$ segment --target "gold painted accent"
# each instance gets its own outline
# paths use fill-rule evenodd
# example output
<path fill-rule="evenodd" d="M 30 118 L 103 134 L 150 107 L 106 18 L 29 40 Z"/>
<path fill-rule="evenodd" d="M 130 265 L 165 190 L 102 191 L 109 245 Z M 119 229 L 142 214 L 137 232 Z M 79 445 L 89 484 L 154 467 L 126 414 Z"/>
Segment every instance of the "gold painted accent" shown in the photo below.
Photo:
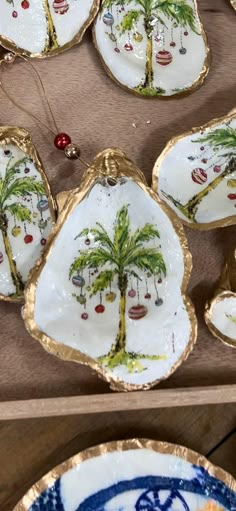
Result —
<path fill-rule="evenodd" d="M 149 389 L 172 374 L 188 356 L 192 350 L 197 338 L 197 322 L 192 301 L 185 295 L 192 268 L 192 259 L 191 254 L 188 249 L 187 242 L 182 225 L 176 215 L 164 204 L 160 202 L 156 195 L 147 185 L 146 180 L 143 174 L 138 168 L 120 149 L 113 148 L 108 148 L 98 154 L 91 166 L 86 170 L 82 177 L 81 186 L 70 193 L 66 192 L 59 194 L 59 207 L 60 213 L 57 223 L 53 228 L 51 233 L 44 253 L 37 263 L 31 274 L 31 277 L 26 287 L 25 294 L 25 306 L 22 311 L 22 316 L 25 322 L 25 325 L 32 337 L 39 341 L 46 351 L 55 355 L 64 360 L 69 360 L 90 366 L 94 370 L 105 380 L 110 383 L 111 388 L 118 391 L 143 390 Z M 106 179 L 110 178 L 114 179 L 122 177 L 130 177 L 149 197 L 159 204 L 161 208 L 170 220 L 175 231 L 180 241 L 183 253 L 184 261 L 184 274 L 181 288 L 183 299 L 189 318 L 191 326 L 190 338 L 185 350 L 179 360 L 175 363 L 164 377 L 153 382 L 141 385 L 126 384 L 117 378 L 109 371 L 105 371 L 101 364 L 96 360 L 77 350 L 57 342 L 40 330 L 35 321 L 34 314 L 34 306 L 36 294 L 37 284 L 44 267 L 52 252 L 61 228 L 74 209 L 87 195 L 96 182 L 102 179 Z"/>
<path fill-rule="evenodd" d="M 139 97 L 155 99 L 167 100 L 179 98 L 187 96 L 193 92 L 197 89 L 201 87 L 205 80 L 209 72 L 211 61 L 211 52 L 208 41 L 207 35 L 204 29 L 199 12 L 197 5 L 197 0 L 193 0 L 197 15 L 201 32 L 203 39 L 206 51 L 206 55 L 203 67 L 198 77 L 192 84 L 191 86 L 184 90 L 176 93 L 169 96 L 162 95 L 158 95 L 154 96 L 141 94 L 136 90 L 124 85 L 115 77 L 106 63 L 101 53 L 100 52 L 96 37 L 96 32 L 95 28 L 98 17 L 102 11 L 103 5 L 104 0 L 103 0 L 98 14 L 93 25 L 92 32 L 94 45 L 98 53 L 103 67 L 110 78 L 118 85 L 123 89 Z M 149 44 L 149 49 L 146 54 L 150 56 L 150 51 L 152 48 Z M 150 64 L 149 66 L 149 70 L 150 72 Z M 148 70 L 147 66 L 146 71 Z M 150 57 L 149 60 L 150 63 Z"/>
<path fill-rule="evenodd" d="M 227 116 L 219 118 L 214 119 L 204 125 L 199 127 L 195 127 L 188 131 L 184 132 L 184 133 L 169 140 L 169 141 L 160 155 L 155 162 L 154 167 L 152 173 L 152 188 L 159 196 L 158 191 L 158 180 L 161 166 L 168 153 L 172 151 L 174 145 L 175 145 L 183 139 L 194 134 L 199 132 L 203 132 L 210 128 L 213 128 L 221 124 L 229 122 L 236 118 L 236 109 L 233 109 Z M 236 215 L 232 215 L 221 220 L 218 220 L 206 223 L 196 223 L 198 222 L 191 223 L 184 219 L 180 219 L 183 224 L 193 229 L 202 231 L 205 230 L 209 230 L 215 228 L 228 226 L 236 224 Z M 225 175 L 226 169 L 221 175 L 216 178 L 215 183 L 217 185 L 221 179 L 220 179 L 223 174 Z M 212 183 L 208 186 L 208 190 L 213 187 Z M 201 192 L 204 197 L 206 189 Z M 164 202 L 164 201 L 159 197 L 161 201 Z M 173 167 L 173 173 L 175 170 Z"/>
<path fill-rule="evenodd" d="M 44 477 L 31 487 L 21 500 L 16 506 L 13 511 L 29 511 L 30 507 L 33 503 L 41 494 L 44 491 L 51 486 L 62 476 L 67 472 L 85 461 L 111 453 L 115 452 L 145 449 L 151 450 L 157 453 L 175 456 L 184 460 L 188 463 L 202 467 L 212 476 L 221 481 L 236 493 L 236 481 L 233 476 L 219 467 L 212 464 L 208 459 L 194 451 L 180 445 L 157 441 L 149 439 L 136 438 L 126 440 L 116 441 L 98 445 L 87 449 L 77 454 L 56 467 L 49 472 Z"/>
<path fill-rule="evenodd" d="M 236 10 L 236 0 L 230 0 L 232 5 L 235 10 Z"/>
<path fill-rule="evenodd" d="M 58 43 L 56 31 L 51 13 L 51 12 L 48 0 L 43 0 L 43 7 L 45 14 L 46 22 L 47 26 L 46 33 L 47 33 L 45 46 L 44 53 L 49 53 L 50 51 L 58 49 L 59 45 Z"/>
<path fill-rule="evenodd" d="M 225 263 L 219 283 L 214 296 L 212 300 L 208 301 L 205 306 L 205 320 L 208 327 L 211 332 L 216 338 L 220 340 L 225 344 L 234 348 L 236 348 L 236 338 L 235 340 L 225 335 L 216 328 L 211 321 L 213 308 L 218 303 L 228 298 L 234 298 L 236 301 L 236 249 L 234 246 L 229 252 L 226 258 Z"/>
<path fill-rule="evenodd" d="M 32 53 L 24 49 L 19 47 L 10 39 L 5 36 L 0 35 L 0 45 L 18 55 L 25 56 L 31 58 L 44 58 L 58 55 L 68 49 L 81 42 L 82 39 L 85 32 L 90 25 L 94 19 L 99 9 L 100 0 L 94 0 L 87 19 L 77 34 L 73 38 L 72 40 L 62 46 L 55 46 L 55 37 L 53 38 L 51 34 L 51 40 L 54 46 L 52 50 L 48 53 L 43 52 L 41 53 Z M 53 34 L 53 27 L 51 26 L 51 30 Z M 48 17 L 47 22 L 50 22 Z"/>
<path fill-rule="evenodd" d="M 28 131 L 23 128 L 11 126 L 0 127 L 0 146 L 11 144 L 15 145 L 34 161 L 35 166 L 41 177 L 49 203 L 49 208 L 53 225 L 56 221 L 56 216 L 57 208 L 56 203 L 53 198 L 51 192 L 49 183 L 44 170 L 43 165 L 33 144 L 32 139 Z M 9 251 L 10 250 L 6 240 L 4 240 L 6 250 L 9 255 L 9 261 L 10 269 L 16 289 L 18 289 L 22 291 L 21 286 L 22 283 L 19 275 L 14 268 L 15 263 L 11 264 L 11 255 Z M 0 293 L 0 300 L 11 302 L 22 302 L 25 296 L 17 297 L 6 296 Z"/>

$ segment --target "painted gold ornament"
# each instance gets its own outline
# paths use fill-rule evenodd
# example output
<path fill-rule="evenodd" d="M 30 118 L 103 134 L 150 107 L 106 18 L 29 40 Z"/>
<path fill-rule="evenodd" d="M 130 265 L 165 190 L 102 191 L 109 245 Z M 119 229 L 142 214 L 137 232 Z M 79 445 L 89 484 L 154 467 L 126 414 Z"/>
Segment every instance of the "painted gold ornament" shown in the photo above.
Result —
<path fill-rule="evenodd" d="M 153 171 L 153 190 L 158 193 L 161 200 L 168 204 L 184 223 L 193 228 L 204 230 L 234 224 L 236 219 L 236 111 L 232 110 L 226 117 L 215 119 L 203 126 L 194 129 L 170 140 L 156 162 Z"/>
<path fill-rule="evenodd" d="M 26 328 L 43 346 L 46 350 L 64 359 L 86 364 L 95 370 L 117 390 L 147 389 L 170 375 L 189 354 L 196 339 L 196 321 L 193 306 L 185 294 L 191 268 L 191 256 L 187 249 L 187 244 L 180 222 L 157 202 L 155 194 L 148 188 L 143 173 L 118 149 L 107 149 L 99 154 L 83 177 L 81 187 L 66 197 L 60 196 L 60 216 L 47 245 L 45 254 L 32 273 L 26 292 L 26 303 L 23 313 Z"/>
<path fill-rule="evenodd" d="M 230 474 L 215 466 L 204 457 L 184 447 L 168 443 L 142 439 L 132 439 L 102 444 L 91 448 L 79 453 L 55 468 L 34 485 L 17 505 L 13 511 L 101 511 L 105 510 L 140 511 L 232 511 L 236 508 L 236 481 Z"/>
<path fill-rule="evenodd" d="M 0 127 L 0 251 L 1 255 L 0 276 L 0 299 L 11 301 L 23 300 L 24 285 L 34 264 L 41 253 L 45 243 L 55 219 L 56 206 L 50 192 L 49 185 L 43 169 L 42 164 L 34 147 L 29 133 L 25 129 L 14 127 Z M 36 220 L 45 219 L 46 223 L 40 228 Z"/>
<path fill-rule="evenodd" d="M 148 0 L 144 2 L 140 0 L 103 0 L 101 7 L 94 26 L 94 42 L 107 72 L 118 83 L 129 91 L 140 95 L 156 97 L 169 96 L 190 92 L 202 84 L 209 70 L 210 53 L 205 33 L 199 17 L 196 0 Z"/>
<path fill-rule="evenodd" d="M 222 274 L 214 298 L 206 304 L 205 311 L 205 320 L 208 327 L 213 335 L 229 346 L 236 348 L 236 250 L 234 246 L 229 252 L 227 256 Z"/>
<path fill-rule="evenodd" d="M 20 3 L 13 0 L 2 0 L 0 3 L 0 42 L 2 46 L 17 54 L 32 57 L 45 57 L 58 54 L 80 42 L 86 30 L 93 20 L 99 8 L 99 0 L 83 0 L 82 2 L 77 0 L 24 0 Z"/>

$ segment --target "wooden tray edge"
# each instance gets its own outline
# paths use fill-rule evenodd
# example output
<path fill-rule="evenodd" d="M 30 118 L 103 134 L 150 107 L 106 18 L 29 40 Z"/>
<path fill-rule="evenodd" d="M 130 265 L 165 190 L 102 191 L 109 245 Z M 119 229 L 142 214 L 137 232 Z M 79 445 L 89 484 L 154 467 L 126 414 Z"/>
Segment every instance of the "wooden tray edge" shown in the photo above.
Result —
<path fill-rule="evenodd" d="M 236 402 L 236 384 L 228 385 L 166 389 L 148 391 L 141 391 L 130 393 L 116 393 L 87 395 L 40 399 L 23 400 L 0 402 L 0 421 L 34 418 L 87 414 L 121 411 L 175 407 L 181 407 L 185 406 L 230 403 Z"/>

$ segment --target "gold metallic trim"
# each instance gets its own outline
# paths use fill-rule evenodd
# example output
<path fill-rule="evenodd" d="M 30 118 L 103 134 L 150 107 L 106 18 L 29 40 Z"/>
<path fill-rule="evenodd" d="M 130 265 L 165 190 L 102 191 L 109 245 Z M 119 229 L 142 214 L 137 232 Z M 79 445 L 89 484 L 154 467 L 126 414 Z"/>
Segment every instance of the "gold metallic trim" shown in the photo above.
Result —
<path fill-rule="evenodd" d="M 234 109 L 226 116 L 220 118 L 216 118 L 205 124 L 199 127 L 195 127 L 190 130 L 185 132 L 178 136 L 171 138 L 160 155 L 155 162 L 154 167 L 152 173 L 152 188 L 159 197 L 158 190 L 158 181 L 160 169 L 164 159 L 177 143 L 186 137 L 194 134 L 200 132 L 204 131 L 210 128 L 213 128 L 219 124 L 228 122 L 236 118 L 236 109 Z M 215 228 L 228 226 L 236 224 L 236 215 L 232 215 L 234 216 L 227 217 L 221 220 L 218 220 L 207 223 L 192 223 L 185 220 L 181 218 L 180 220 L 183 224 L 192 229 L 201 231 L 208 230 Z M 173 168 L 173 173 L 175 170 Z"/>
<path fill-rule="evenodd" d="M 226 298 L 236 298 L 236 247 L 230 250 L 225 262 L 221 277 L 213 299 L 207 302 L 205 306 L 205 321 L 209 329 L 214 336 L 225 344 L 234 348 L 236 348 L 236 341 L 220 332 L 212 323 L 211 319 L 214 306 L 218 303 L 222 301 Z"/>
<path fill-rule="evenodd" d="M 65 44 L 47 53 L 32 53 L 22 48 L 17 46 L 12 40 L 0 34 L 0 44 L 6 49 L 16 54 L 16 55 L 20 55 L 25 56 L 31 58 L 40 58 L 40 59 L 48 57 L 56 56 L 68 49 L 81 42 L 84 34 L 94 19 L 99 9 L 100 4 L 100 0 L 93 0 L 93 4 L 90 10 L 89 15 L 87 19 L 77 34 L 73 38 L 72 40 Z"/>
<path fill-rule="evenodd" d="M 76 362 L 89 366 L 101 377 L 106 381 L 110 383 L 111 388 L 118 391 L 143 390 L 149 389 L 172 374 L 188 356 L 192 350 L 197 338 L 197 321 L 193 305 L 189 298 L 185 295 L 192 268 L 192 259 L 191 254 L 188 249 L 187 240 L 181 223 L 177 217 L 167 206 L 160 202 L 156 195 L 147 185 L 144 175 L 136 166 L 120 149 L 110 148 L 99 153 L 91 166 L 85 172 L 82 177 L 81 186 L 73 191 L 63 208 L 65 196 L 61 196 L 62 200 L 59 204 L 59 208 L 63 207 L 58 219 L 57 223 L 53 228 L 48 240 L 46 248 L 40 259 L 37 262 L 25 291 L 25 306 L 22 311 L 22 316 L 25 322 L 25 325 L 31 336 L 41 343 L 45 350 L 55 355 L 64 360 Z M 165 376 L 153 382 L 141 385 L 128 384 L 119 379 L 114 377 L 112 373 L 106 370 L 94 359 L 77 350 L 57 342 L 40 330 L 34 319 L 34 305 L 36 294 L 37 282 L 50 255 L 63 224 L 74 209 L 86 196 L 91 188 L 100 179 L 106 177 L 123 177 L 121 176 L 129 177 L 146 193 L 157 203 L 169 218 L 178 237 L 182 248 L 185 266 L 183 280 L 181 289 L 184 303 L 189 317 L 191 328 L 190 338 L 185 350 L 182 355 Z"/>
<path fill-rule="evenodd" d="M 176 99 L 187 96 L 202 86 L 209 72 L 211 63 L 211 52 L 208 41 L 208 38 L 203 26 L 199 12 L 197 4 L 197 0 L 193 0 L 196 11 L 198 18 L 202 36 L 205 44 L 206 55 L 202 70 L 199 75 L 195 80 L 190 87 L 169 96 L 161 95 L 152 96 L 144 95 L 127 86 L 123 84 L 115 77 L 106 63 L 101 53 L 100 52 L 96 37 L 96 23 L 101 10 L 105 1 L 103 0 L 99 11 L 93 25 L 92 31 L 93 39 L 93 43 L 98 53 L 103 67 L 110 78 L 120 87 L 124 90 L 129 92 L 135 96 L 150 99 L 156 99 L 167 100 Z"/>
<path fill-rule="evenodd" d="M 178 457 L 191 464 L 197 465 L 204 468 L 210 475 L 221 481 L 232 490 L 236 492 L 236 480 L 228 473 L 219 467 L 214 465 L 202 455 L 185 447 L 179 445 L 147 439 L 130 439 L 101 444 L 87 449 L 77 454 L 56 467 L 47 474 L 39 481 L 35 484 L 30 489 L 16 506 L 13 511 L 29 511 L 30 507 L 43 491 L 54 484 L 57 479 L 70 470 L 87 460 L 106 455 L 108 453 L 141 449 L 148 449 L 157 453 L 171 455 Z"/>
<path fill-rule="evenodd" d="M 236 11 L 236 0 L 230 0 L 231 2 L 231 4 Z"/>
<path fill-rule="evenodd" d="M 29 132 L 23 128 L 18 127 L 14 126 L 0 126 L 0 145 L 11 144 L 15 145 L 32 159 L 34 163 L 36 168 L 40 175 L 48 198 L 50 212 L 53 224 L 56 222 L 56 218 L 57 206 L 55 200 L 53 199 L 49 183 L 43 165 L 36 149 L 33 144 L 31 136 Z M 11 302 L 24 302 L 24 296 L 15 298 L 9 297 L 11 296 L 6 296 L 0 293 L 0 300 Z"/>

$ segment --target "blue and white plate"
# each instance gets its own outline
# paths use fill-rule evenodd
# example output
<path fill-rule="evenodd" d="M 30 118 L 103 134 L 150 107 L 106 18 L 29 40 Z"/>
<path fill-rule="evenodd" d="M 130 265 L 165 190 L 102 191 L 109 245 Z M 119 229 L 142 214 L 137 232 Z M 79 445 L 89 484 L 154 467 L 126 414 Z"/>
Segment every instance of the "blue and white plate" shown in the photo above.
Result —
<path fill-rule="evenodd" d="M 228 474 L 219 468 L 214 466 L 202 456 L 181 446 L 149 440 L 142 440 L 137 439 L 104 444 L 78 454 L 49 473 L 33 487 L 29 491 L 18 504 L 13 511 L 236 511 L 236 481 Z"/>

